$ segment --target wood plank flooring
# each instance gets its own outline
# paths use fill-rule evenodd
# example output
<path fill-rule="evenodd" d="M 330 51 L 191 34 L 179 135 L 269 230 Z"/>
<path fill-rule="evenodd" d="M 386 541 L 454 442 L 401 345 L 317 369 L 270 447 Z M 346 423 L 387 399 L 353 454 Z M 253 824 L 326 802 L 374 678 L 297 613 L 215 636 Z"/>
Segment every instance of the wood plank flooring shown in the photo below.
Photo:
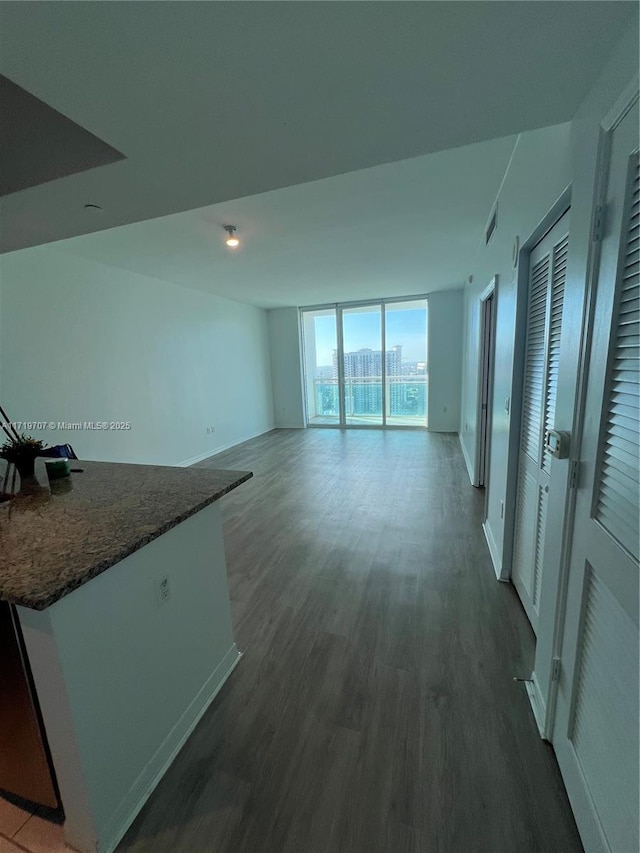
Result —
<path fill-rule="evenodd" d="M 407 431 L 282 430 L 253 440 L 201 464 L 254 470 L 255 478 L 222 500 L 230 588 L 236 637 L 243 659 L 118 848 L 119 853 L 579 853 L 582 849 L 552 749 L 540 740 L 523 687 L 511 678 L 531 672 L 535 640 L 512 586 L 497 583 L 480 526 L 484 495 L 470 486 L 456 436 Z"/>

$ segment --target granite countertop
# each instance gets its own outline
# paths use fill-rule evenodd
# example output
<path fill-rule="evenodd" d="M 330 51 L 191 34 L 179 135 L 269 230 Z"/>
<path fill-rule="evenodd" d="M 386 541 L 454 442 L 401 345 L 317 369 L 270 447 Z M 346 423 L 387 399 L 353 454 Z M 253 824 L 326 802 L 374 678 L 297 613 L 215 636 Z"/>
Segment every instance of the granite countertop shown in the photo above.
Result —
<path fill-rule="evenodd" d="M 0 503 L 0 598 L 36 610 L 44 609 L 251 478 L 252 472 L 197 468 L 184 468 L 129 464 L 71 461 L 72 468 L 80 468 L 84 471 L 48 483 L 43 460 L 38 460 L 36 468 L 37 483 L 33 483 L 10 500 Z M 11 484 L 5 483 L 4 490 L 9 491 Z"/>

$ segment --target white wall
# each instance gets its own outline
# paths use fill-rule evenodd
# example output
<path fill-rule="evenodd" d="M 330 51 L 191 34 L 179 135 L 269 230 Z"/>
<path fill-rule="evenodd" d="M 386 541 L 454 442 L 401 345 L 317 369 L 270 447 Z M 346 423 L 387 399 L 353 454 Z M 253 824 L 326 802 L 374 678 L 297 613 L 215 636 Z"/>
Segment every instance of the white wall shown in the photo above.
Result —
<path fill-rule="evenodd" d="M 302 380 L 302 370 L 301 349 L 298 308 L 293 307 L 269 310 L 267 313 L 271 359 L 271 368 L 274 409 L 274 420 L 276 428 L 305 428 Z"/>
<path fill-rule="evenodd" d="M 429 374 L 428 397 L 428 427 L 430 431 L 445 432 L 458 432 L 460 424 L 460 398 L 462 358 L 462 344 L 463 290 L 453 290 L 430 293 L 428 300 L 428 368 Z"/>
<path fill-rule="evenodd" d="M 206 456 L 268 430 L 273 426 L 270 362 L 266 311 L 71 255 L 45 246 L 5 255 L 0 261 L 2 310 L 0 320 L 1 402 L 14 420 L 131 422 L 131 431 L 28 431 L 52 444 L 70 442 L 80 458 L 154 464 L 178 464 Z M 207 427 L 215 427 L 215 432 L 207 435 Z"/>
<path fill-rule="evenodd" d="M 503 558 L 505 531 L 500 502 L 506 499 L 507 472 L 509 445 L 510 415 L 505 412 L 505 400 L 512 397 L 512 376 L 515 338 L 516 280 L 512 259 L 513 239 L 518 236 L 521 244 L 525 242 L 571 180 L 570 151 L 570 124 L 566 123 L 524 134 L 517 141 L 509 168 L 498 195 L 498 225 L 487 247 L 484 243 L 484 235 L 478 235 L 481 242 L 472 271 L 473 284 L 466 288 L 464 304 L 464 339 L 461 427 L 460 439 L 472 471 L 476 461 L 476 417 L 479 358 L 480 295 L 494 275 L 498 274 L 493 415 L 493 428 L 491 441 L 486 530 L 497 573 L 504 574 Z"/>

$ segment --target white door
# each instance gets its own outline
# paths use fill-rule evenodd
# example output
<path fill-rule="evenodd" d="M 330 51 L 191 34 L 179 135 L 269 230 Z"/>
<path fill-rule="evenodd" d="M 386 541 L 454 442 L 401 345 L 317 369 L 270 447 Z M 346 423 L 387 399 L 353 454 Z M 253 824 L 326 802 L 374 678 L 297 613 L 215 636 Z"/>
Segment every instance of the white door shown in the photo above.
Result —
<path fill-rule="evenodd" d="M 527 324 L 523 384 L 523 401 L 516 501 L 512 579 L 533 628 L 537 632 L 539 595 L 541 586 L 550 468 L 550 458 L 545 446 L 546 431 L 554 424 L 561 328 L 569 234 L 569 212 L 567 212 L 532 250 L 530 260 Z"/>
<path fill-rule="evenodd" d="M 639 258 L 640 176 L 638 161 L 638 103 L 613 132 L 607 189 L 605 231 L 601 249 L 586 390 L 584 426 L 573 535 L 557 704 L 552 738 L 565 783 L 587 853 L 636 853 L 639 849 L 638 824 L 639 721 L 638 716 L 639 506 L 640 298 Z"/>

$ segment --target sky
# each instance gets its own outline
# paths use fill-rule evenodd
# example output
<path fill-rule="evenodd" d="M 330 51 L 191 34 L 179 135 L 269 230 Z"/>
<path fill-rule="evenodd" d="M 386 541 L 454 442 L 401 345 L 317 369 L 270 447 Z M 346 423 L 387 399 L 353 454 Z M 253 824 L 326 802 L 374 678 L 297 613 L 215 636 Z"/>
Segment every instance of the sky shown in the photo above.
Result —
<path fill-rule="evenodd" d="M 426 361 L 426 308 L 405 310 L 395 309 L 389 304 L 386 309 L 386 349 L 390 350 L 394 345 L 402 345 L 403 361 Z M 364 312 L 362 308 L 353 313 L 345 310 L 343 315 L 344 323 L 344 351 L 349 352 L 364 348 L 380 350 L 381 322 L 380 311 L 375 309 Z M 335 315 L 315 317 L 316 337 L 316 362 L 318 366 L 332 365 L 333 350 L 337 348 Z"/>

